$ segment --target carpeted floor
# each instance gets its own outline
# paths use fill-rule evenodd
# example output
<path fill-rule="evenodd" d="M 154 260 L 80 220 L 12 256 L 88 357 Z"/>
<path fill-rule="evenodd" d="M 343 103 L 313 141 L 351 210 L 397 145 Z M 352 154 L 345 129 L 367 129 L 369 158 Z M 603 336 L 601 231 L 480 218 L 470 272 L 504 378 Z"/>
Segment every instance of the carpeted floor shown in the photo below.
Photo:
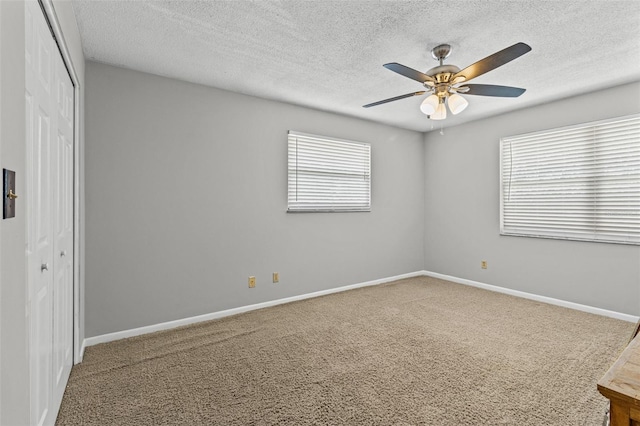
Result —
<path fill-rule="evenodd" d="M 597 393 L 596 383 L 625 346 L 634 325 L 629 323 L 425 277 L 419 277 L 269 308 L 183 328 L 123 340 L 87 348 L 83 363 L 74 367 L 56 424 L 61 425 L 496 425 L 600 425 L 607 401 Z"/>

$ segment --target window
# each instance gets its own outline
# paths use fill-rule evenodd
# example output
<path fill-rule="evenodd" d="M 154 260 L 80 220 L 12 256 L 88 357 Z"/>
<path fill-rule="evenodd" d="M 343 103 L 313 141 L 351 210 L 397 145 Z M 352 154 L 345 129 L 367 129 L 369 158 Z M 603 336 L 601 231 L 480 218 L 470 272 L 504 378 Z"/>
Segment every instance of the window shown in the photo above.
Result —
<path fill-rule="evenodd" d="M 501 234 L 634 244 L 640 244 L 640 114 L 586 124 L 510 137 L 501 139 Z"/>
<path fill-rule="evenodd" d="M 370 211 L 370 187 L 371 179 L 370 170 L 371 148 L 369 144 L 324 137 L 289 131 L 288 138 L 288 212 Z"/>

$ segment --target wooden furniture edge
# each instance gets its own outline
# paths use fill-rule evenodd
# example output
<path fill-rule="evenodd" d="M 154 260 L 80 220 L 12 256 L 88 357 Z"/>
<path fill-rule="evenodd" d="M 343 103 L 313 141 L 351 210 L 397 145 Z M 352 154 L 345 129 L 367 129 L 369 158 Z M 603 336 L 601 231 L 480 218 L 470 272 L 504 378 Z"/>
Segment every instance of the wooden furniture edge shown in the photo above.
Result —
<path fill-rule="evenodd" d="M 619 376 L 619 372 L 627 363 L 631 357 L 635 355 L 640 359 L 640 334 L 636 334 L 614 363 L 602 377 L 597 384 L 598 391 L 604 396 L 611 400 L 616 400 L 618 402 L 627 404 L 631 406 L 640 407 L 640 384 L 636 393 L 626 392 L 613 383 L 614 379 Z"/>

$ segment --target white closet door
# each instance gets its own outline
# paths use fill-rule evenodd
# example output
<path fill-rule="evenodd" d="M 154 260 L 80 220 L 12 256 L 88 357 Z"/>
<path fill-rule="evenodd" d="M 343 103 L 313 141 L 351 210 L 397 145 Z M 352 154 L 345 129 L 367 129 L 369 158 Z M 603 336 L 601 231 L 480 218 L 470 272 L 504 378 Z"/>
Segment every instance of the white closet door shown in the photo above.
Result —
<path fill-rule="evenodd" d="M 29 319 L 31 424 L 54 425 L 72 364 L 73 326 L 72 284 L 73 256 L 72 250 L 73 232 L 72 221 L 73 119 L 73 88 L 56 45 L 38 2 L 27 0 L 25 4 L 25 75 L 27 164 L 25 177 L 27 189 L 27 269 L 29 295 L 27 308 Z"/>
<path fill-rule="evenodd" d="M 60 55 L 56 54 L 54 58 L 55 106 L 57 117 L 57 133 L 52 146 L 53 174 L 52 178 L 53 188 L 53 227 L 54 233 L 53 266 L 53 366 L 54 371 L 53 392 L 53 405 L 59 407 L 72 366 L 73 330 L 73 186 L 73 86 Z"/>
<path fill-rule="evenodd" d="M 27 134 L 27 194 L 28 240 L 27 244 L 30 315 L 30 379 L 32 422 L 40 425 L 53 423 L 51 419 L 52 359 L 50 353 L 52 338 L 51 318 L 52 314 L 52 301 L 53 237 L 51 215 L 52 206 L 51 175 L 51 142 L 55 118 L 51 106 L 53 46 L 48 28 L 37 3 L 27 0 L 25 9 L 26 31 L 25 48 L 26 76 L 25 83 Z"/>

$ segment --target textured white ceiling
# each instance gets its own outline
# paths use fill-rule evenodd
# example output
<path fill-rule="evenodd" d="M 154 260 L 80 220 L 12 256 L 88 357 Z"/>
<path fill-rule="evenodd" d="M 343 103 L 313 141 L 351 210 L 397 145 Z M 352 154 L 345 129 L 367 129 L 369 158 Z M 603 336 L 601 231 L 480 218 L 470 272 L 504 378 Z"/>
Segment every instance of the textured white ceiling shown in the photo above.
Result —
<path fill-rule="evenodd" d="M 419 131 L 453 125 L 519 108 L 640 79 L 640 1 L 418 1 L 97 1 L 77 0 L 73 2 L 86 58 L 106 63 L 252 95 L 350 115 Z M 478 77 L 473 83 L 506 85 L 526 88 L 527 92 L 519 98 L 493 98 L 466 95 L 470 105 L 465 111 L 442 122 L 429 121 L 418 109 L 423 97 L 415 97 L 367 109 L 361 108 L 364 104 L 419 90 L 420 84 L 383 68 L 383 63 L 398 62 L 424 72 L 438 63 L 430 57 L 430 49 L 440 43 L 450 43 L 454 50 L 445 62 L 462 68 L 517 42 L 524 42 L 532 46 L 532 51 L 500 68 Z"/>

